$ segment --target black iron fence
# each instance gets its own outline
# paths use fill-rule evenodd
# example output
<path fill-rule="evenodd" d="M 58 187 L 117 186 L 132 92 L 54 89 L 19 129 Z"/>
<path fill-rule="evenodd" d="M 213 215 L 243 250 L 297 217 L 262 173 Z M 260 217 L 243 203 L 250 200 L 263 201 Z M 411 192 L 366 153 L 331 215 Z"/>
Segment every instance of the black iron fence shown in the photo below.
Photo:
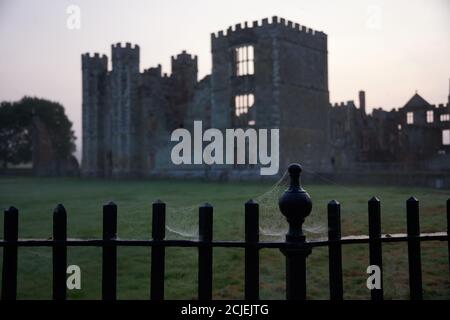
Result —
<path fill-rule="evenodd" d="M 245 252 L 245 300 L 259 300 L 259 250 L 263 248 L 279 249 L 286 256 L 286 298 L 290 300 L 302 300 L 306 298 L 306 260 L 314 247 L 329 247 L 329 271 L 330 299 L 335 300 L 343 300 L 342 245 L 355 244 L 369 244 L 370 265 L 378 265 L 382 273 L 382 242 L 407 242 L 408 250 L 410 298 L 422 299 L 421 241 L 449 241 L 450 219 L 450 198 L 447 202 L 447 232 L 438 232 L 430 234 L 421 234 L 419 224 L 419 201 L 413 197 L 407 200 L 407 234 L 382 235 L 381 231 L 380 208 L 380 201 L 374 197 L 368 201 L 369 236 L 359 236 L 341 237 L 340 204 L 334 200 L 328 203 L 328 240 L 307 241 L 302 230 L 302 224 L 312 209 L 311 199 L 306 191 L 300 186 L 301 165 L 293 164 L 289 166 L 290 186 L 279 200 L 280 210 L 289 223 L 289 229 L 284 242 L 259 242 L 259 205 L 251 200 L 245 204 L 245 241 L 213 241 L 213 207 L 207 203 L 199 208 L 199 241 L 187 240 L 165 240 L 165 204 L 159 200 L 153 204 L 152 221 L 152 239 L 140 240 L 117 239 L 117 207 L 113 202 L 103 206 L 103 239 L 67 239 L 67 212 L 61 204 L 56 207 L 53 214 L 53 239 L 18 239 L 18 210 L 11 206 L 4 214 L 4 240 L 0 240 L 0 245 L 3 249 L 2 288 L 2 299 L 16 300 L 18 252 L 18 247 L 53 247 L 53 300 L 66 300 L 67 246 L 102 247 L 102 300 L 116 300 L 117 256 L 117 246 L 151 247 L 151 281 L 150 298 L 156 300 L 164 299 L 165 247 L 198 247 L 198 300 L 212 300 L 213 264 L 213 248 L 243 248 Z M 371 289 L 371 299 L 376 300 L 383 300 L 383 284 L 380 289 Z M 449 272 L 450 270 L 450 242 L 449 247 Z"/>

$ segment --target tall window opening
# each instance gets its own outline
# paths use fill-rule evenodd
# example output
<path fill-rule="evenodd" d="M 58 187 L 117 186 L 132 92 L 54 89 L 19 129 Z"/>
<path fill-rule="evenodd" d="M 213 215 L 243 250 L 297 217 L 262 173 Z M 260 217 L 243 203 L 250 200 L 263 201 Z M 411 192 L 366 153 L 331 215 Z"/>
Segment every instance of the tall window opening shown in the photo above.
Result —
<path fill-rule="evenodd" d="M 239 116 L 243 114 L 247 114 L 249 109 L 253 106 L 254 102 L 254 95 L 252 94 L 245 94 L 243 95 L 239 95 L 235 96 L 235 112 L 236 116 Z"/>
<path fill-rule="evenodd" d="M 448 146 L 450 145 L 450 129 L 446 129 L 442 131 L 442 144 Z"/>
<path fill-rule="evenodd" d="M 413 124 L 414 122 L 414 113 L 412 112 L 407 112 L 406 117 L 407 115 L 407 124 Z"/>
<path fill-rule="evenodd" d="M 430 111 L 427 111 L 426 115 L 427 123 L 433 123 L 434 121 L 434 112 L 432 110 L 428 110 Z"/>
<path fill-rule="evenodd" d="M 246 45 L 235 48 L 235 72 L 237 76 L 254 75 L 254 47 L 251 45 Z"/>
<path fill-rule="evenodd" d="M 440 116 L 440 120 L 441 122 L 445 122 L 450 121 L 450 114 L 441 114 Z"/>

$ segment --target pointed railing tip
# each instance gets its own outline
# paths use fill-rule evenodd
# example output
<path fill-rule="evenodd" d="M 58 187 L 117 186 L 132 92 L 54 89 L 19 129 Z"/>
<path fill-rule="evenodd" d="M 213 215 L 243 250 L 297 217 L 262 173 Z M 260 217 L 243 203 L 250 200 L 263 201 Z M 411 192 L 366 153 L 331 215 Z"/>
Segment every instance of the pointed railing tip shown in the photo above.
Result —
<path fill-rule="evenodd" d="M 332 199 L 334 200 L 329 201 L 328 205 L 340 205 L 340 203 L 336 200 Z"/>
<path fill-rule="evenodd" d="M 158 199 L 153 203 L 156 204 L 164 204 L 164 202 L 162 200 Z"/>
<path fill-rule="evenodd" d="M 15 207 L 14 206 L 10 206 L 7 210 L 4 211 L 7 212 L 18 212 L 18 209 Z"/>
<path fill-rule="evenodd" d="M 57 205 L 54 210 L 54 213 L 65 213 L 66 211 L 64 205 L 63 207 L 63 203 L 62 205 L 61 203 Z"/>
<path fill-rule="evenodd" d="M 112 201 L 111 201 L 104 206 L 118 206 Z"/>
<path fill-rule="evenodd" d="M 201 207 L 212 207 L 212 205 L 211 204 L 206 202 L 206 204 L 205 202 L 202 206 L 201 204 Z"/>
<path fill-rule="evenodd" d="M 253 199 L 249 199 L 246 203 L 247 204 L 256 204 L 256 203 Z"/>
<path fill-rule="evenodd" d="M 409 202 L 418 202 L 418 199 L 416 197 L 412 196 L 406 201 Z"/>
<path fill-rule="evenodd" d="M 375 196 L 373 196 L 369 201 L 369 203 L 376 202 L 380 202 L 379 198 Z"/>

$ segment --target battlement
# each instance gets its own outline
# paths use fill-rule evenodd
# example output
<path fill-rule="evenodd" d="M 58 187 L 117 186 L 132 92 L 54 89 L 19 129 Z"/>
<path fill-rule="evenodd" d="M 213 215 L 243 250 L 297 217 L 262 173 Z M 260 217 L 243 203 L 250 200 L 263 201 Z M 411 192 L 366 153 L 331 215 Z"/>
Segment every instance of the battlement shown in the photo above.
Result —
<path fill-rule="evenodd" d="M 112 44 L 112 49 L 122 49 L 135 50 L 139 50 L 139 45 L 135 44 L 133 47 L 132 44 L 128 42 L 127 41 L 123 47 L 121 42 L 119 42 L 115 44 Z"/>
<path fill-rule="evenodd" d="M 139 46 L 137 45 L 132 46 L 132 44 L 127 42 L 123 47 L 120 42 L 116 44 L 111 45 L 113 58 L 121 56 L 125 57 L 127 56 L 134 57 L 139 57 Z"/>
<path fill-rule="evenodd" d="M 356 107 L 356 106 L 354 102 L 354 100 L 350 100 L 346 102 L 342 102 L 330 104 L 331 107 L 336 108 L 353 107 L 357 108 Z"/>
<path fill-rule="evenodd" d="M 197 55 L 192 56 L 192 55 L 186 52 L 186 50 L 183 50 L 182 53 L 175 55 L 177 56 L 172 56 L 171 59 L 172 63 L 176 62 L 187 63 L 193 63 L 191 62 L 197 63 Z"/>
<path fill-rule="evenodd" d="M 161 78 L 162 76 L 162 68 L 161 64 L 158 64 L 157 67 L 151 67 L 147 69 L 144 70 L 143 74 L 149 76 L 153 76 Z"/>
<path fill-rule="evenodd" d="M 82 69 L 102 69 L 107 70 L 108 60 L 107 56 L 103 54 L 101 56 L 99 53 L 95 53 L 91 55 L 90 53 L 84 53 L 86 54 L 82 54 Z"/>
<path fill-rule="evenodd" d="M 118 63 L 122 63 L 134 65 L 139 65 L 139 51 L 140 49 L 138 45 L 131 46 L 133 45 L 131 43 L 127 42 L 124 46 L 120 43 L 113 44 L 111 48 L 112 52 L 112 60 L 113 68 Z"/>
<path fill-rule="evenodd" d="M 251 25 L 247 22 L 242 23 L 244 24 L 239 23 L 233 26 L 231 26 L 225 31 L 220 31 L 216 33 L 212 33 L 211 36 L 212 40 L 224 38 L 243 31 L 252 29 L 261 28 L 266 29 L 278 27 L 284 28 L 290 31 L 295 31 L 319 39 L 326 39 L 327 35 L 321 31 L 317 31 L 286 19 L 273 16 L 271 19 L 265 18 L 260 21 L 253 21 Z"/>

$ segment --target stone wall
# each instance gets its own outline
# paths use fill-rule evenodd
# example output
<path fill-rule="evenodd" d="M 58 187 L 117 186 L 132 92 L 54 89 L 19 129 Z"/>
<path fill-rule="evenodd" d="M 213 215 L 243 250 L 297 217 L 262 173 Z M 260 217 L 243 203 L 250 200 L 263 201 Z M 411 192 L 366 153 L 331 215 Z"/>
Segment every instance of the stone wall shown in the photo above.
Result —
<path fill-rule="evenodd" d="M 366 100 L 364 91 L 359 92 L 359 109 L 353 101 L 331 105 L 329 101 L 327 35 L 281 18 L 274 17 L 250 23 L 239 24 L 211 35 L 212 73 L 198 83 L 198 57 L 183 51 L 171 58 L 171 75 L 163 74 L 161 65 L 139 72 L 139 47 L 129 43 L 112 45 L 112 70 L 108 71 L 106 55 L 82 55 L 83 87 L 83 174 L 89 176 L 133 177 L 170 175 L 191 177 L 198 176 L 222 179 L 247 179 L 253 173 L 259 176 L 258 165 L 219 165 L 215 166 L 193 165 L 175 166 L 170 159 L 171 149 L 174 144 L 170 140 L 171 132 L 180 127 L 192 131 L 194 120 L 202 120 L 204 130 L 211 127 L 223 130 L 229 128 L 280 128 L 280 171 L 292 162 L 300 162 L 311 171 L 326 174 L 339 174 L 343 182 L 364 167 L 363 172 L 373 172 L 367 164 L 378 163 L 385 172 L 392 175 L 388 166 L 399 164 L 413 168 L 423 167 L 424 161 L 435 165 L 422 169 L 439 172 L 446 169 L 445 161 L 437 160 L 436 155 L 450 155 L 450 146 L 442 146 L 442 130 L 450 128 L 450 122 L 439 121 L 441 114 L 450 114 L 450 104 L 432 106 L 416 93 L 402 108 L 386 111 L 375 108 L 371 115 L 366 114 Z M 238 73 L 238 48 L 252 47 L 254 72 L 243 75 Z M 236 112 L 236 96 L 253 94 L 254 103 L 244 114 Z M 415 124 L 406 123 L 407 112 L 415 112 Z M 428 111 L 433 111 L 434 121 L 430 124 L 426 119 Z"/>
<path fill-rule="evenodd" d="M 213 58 L 211 123 L 214 128 L 236 128 L 234 109 L 234 96 L 251 92 L 256 97 L 253 109 L 256 128 L 280 128 L 281 165 L 286 165 L 290 162 L 299 161 L 312 166 L 324 169 L 328 164 L 328 137 L 328 108 L 329 102 L 327 60 L 327 38 L 324 34 L 274 16 L 271 21 L 265 19 L 260 23 L 256 21 L 250 26 L 246 23 L 212 35 L 212 52 Z M 234 74 L 235 58 L 231 53 L 236 48 L 250 44 L 254 49 L 254 75 L 239 76 Z M 244 127 L 248 126 L 245 122 Z"/>
<path fill-rule="evenodd" d="M 106 95 L 107 79 L 107 65 L 108 61 L 106 56 L 97 54 L 92 56 L 85 53 L 82 57 L 82 142 L 83 149 L 82 152 L 82 170 L 85 175 L 92 176 L 96 175 L 102 169 L 102 156 L 104 143 L 103 136 L 103 122 L 105 118 L 104 112 Z"/>

